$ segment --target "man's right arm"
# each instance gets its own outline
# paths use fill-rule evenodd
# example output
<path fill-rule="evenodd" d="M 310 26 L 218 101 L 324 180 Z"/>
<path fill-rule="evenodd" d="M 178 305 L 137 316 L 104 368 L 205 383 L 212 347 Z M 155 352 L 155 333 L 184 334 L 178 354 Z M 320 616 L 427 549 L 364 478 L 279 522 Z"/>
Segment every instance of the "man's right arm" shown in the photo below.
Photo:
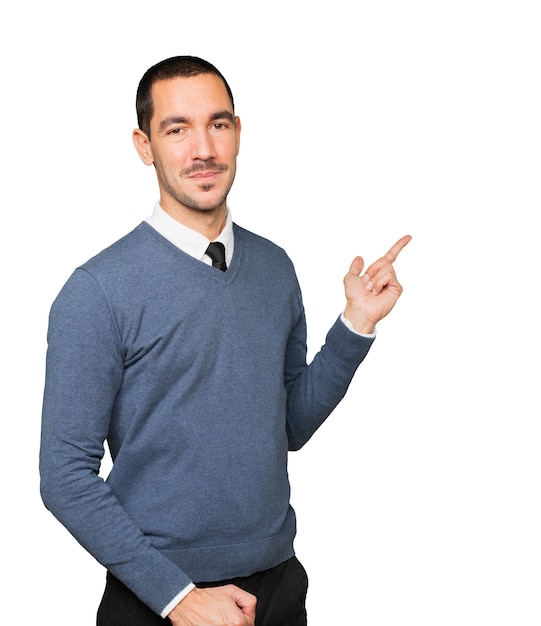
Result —
<path fill-rule="evenodd" d="M 86 549 L 104 566 L 136 593 L 141 600 L 159 614 L 191 581 L 187 575 L 156 549 L 132 520 L 108 485 L 99 475 L 100 465 L 104 452 L 104 441 L 108 435 L 113 404 L 123 376 L 123 361 L 119 335 L 103 292 L 92 276 L 83 270 L 77 270 L 65 286 L 52 306 L 49 325 L 46 380 L 43 407 L 41 449 L 40 454 L 41 492 L 45 505 Z"/>

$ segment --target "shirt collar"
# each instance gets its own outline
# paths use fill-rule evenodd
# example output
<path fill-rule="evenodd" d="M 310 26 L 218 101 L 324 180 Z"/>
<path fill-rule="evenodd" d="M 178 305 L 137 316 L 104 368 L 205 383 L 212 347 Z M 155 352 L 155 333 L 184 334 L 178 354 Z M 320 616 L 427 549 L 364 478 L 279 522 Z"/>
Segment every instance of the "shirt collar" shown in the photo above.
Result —
<path fill-rule="evenodd" d="M 210 240 L 198 232 L 182 224 L 173 218 L 161 208 L 159 202 L 157 202 L 151 215 L 146 220 L 152 227 L 173 244 L 184 252 L 200 260 L 206 261 L 208 259 L 205 253 Z M 231 212 L 228 206 L 226 216 L 226 223 L 220 234 L 214 241 L 220 241 L 225 245 L 226 262 L 229 267 L 233 252 L 234 245 L 233 226 Z"/>

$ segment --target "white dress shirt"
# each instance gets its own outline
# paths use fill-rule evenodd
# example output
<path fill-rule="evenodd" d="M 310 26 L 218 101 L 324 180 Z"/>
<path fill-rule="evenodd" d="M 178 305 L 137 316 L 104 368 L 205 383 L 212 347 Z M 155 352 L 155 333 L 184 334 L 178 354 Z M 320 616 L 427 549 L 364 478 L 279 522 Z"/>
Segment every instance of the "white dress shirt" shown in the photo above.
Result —
<path fill-rule="evenodd" d="M 205 254 L 210 241 L 208 238 L 196 231 L 180 223 L 163 210 L 158 202 L 155 206 L 152 215 L 145 220 L 164 237 L 184 252 L 210 265 L 213 264 L 209 256 Z M 229 266 L 234 252 L 234 241 L 232 219 L 230 211 L 228 207 L 226 218 L 226 224 L 218 237 L 214 240 L 223 243 L 225 247 L 226 264 Z"/>

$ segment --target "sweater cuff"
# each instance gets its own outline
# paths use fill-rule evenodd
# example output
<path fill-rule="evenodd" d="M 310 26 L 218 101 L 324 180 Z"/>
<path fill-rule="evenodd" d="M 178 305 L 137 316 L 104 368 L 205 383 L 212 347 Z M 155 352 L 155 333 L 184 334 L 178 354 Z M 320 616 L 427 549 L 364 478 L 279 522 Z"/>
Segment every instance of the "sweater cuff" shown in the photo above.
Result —
<path fill-rule="evenodd" d="M 363 361 L 367 354 L 375 339 L 375 335 L 362 335 L 350 330 L 340 317 L 339 317 L 329 331 L 327 335 L 326 342 L 327 346 L 337 358 L 350 365 L 357 366 Z"/>
<path fill-rule="evenodd" d="M 188 593 L 192 580 L 169 559 L 158 551 L 154 549 L 153 559 L 153 563 L 142 577 L 132 580 L 131 584 L 122 580 L 122 573 L 127 580 L 126 572 L 111 572 L 123 582 L 138 596 L 140 600 L 151 608 L 156 614 L 160 615 L 169 608 L 172 602 L 180 596 L 184 590 Z M 133 569 L 137 570 L 137 564 L 132 562 Z M 148 554 L 145 555 L 148 561 Z M 109 568 L 113 570 L 118 568 Z"/>
<path fill-rule="evenodd" d="M 168 615 L 180 602 L 191 590 L 195 588 L 195 584 L 191 583 L 181 591 L 164 609 L 160 615 L 164 620 Z"/>

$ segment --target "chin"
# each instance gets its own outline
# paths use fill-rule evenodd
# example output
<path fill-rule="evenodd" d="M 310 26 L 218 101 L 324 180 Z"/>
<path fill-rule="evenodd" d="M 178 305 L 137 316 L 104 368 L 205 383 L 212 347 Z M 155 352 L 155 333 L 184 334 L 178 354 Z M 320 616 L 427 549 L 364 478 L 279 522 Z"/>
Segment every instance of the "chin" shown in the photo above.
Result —
<path fill-rule="evenodd" d="M 198 209 L 202 211 L 213 211 L 221 209 L 225 206 L 227 196 L 219 195 L 218 197 L 214 196 L 214 198 L 208 197 L 207 198 L 203 197 L 194 201 L 193 208 Z"/>
<path fill-rule="evenodd" d="M 205 213 L 218 211 L 222 209 L 225 205 L 225 201 L 221 201 L 217 203 L 215 202 L 204 203 L 206 202 L 195 203 L 188 207 L 197 212 Z"/>

